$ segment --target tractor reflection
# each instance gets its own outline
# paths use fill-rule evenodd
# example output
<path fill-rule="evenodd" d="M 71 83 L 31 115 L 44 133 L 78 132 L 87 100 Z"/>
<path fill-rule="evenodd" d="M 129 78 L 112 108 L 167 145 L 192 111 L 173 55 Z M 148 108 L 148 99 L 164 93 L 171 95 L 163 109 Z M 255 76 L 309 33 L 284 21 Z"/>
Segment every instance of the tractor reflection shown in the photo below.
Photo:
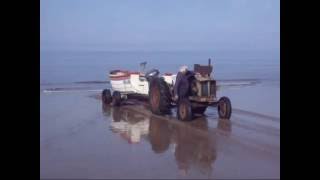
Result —
<path fill-rule="evenodd" d="M 160 153 L 171 152 L 167 149 L 171 149 L 175 158 L 180 175 L 187 175 L 191 169 L 196 169 L 205 174 L 211 174 L 213 167 L 213 165 L 217 157 L 217 138 L 216 134 L 218 133 L 228 136 L 231 131 L 231 121 L 226 119 L 219 119 L 217 126 L 217 129 L 212 128 L 210 129 L 208 125 L 208 121 L 204 116 L 190 122 L 185 122 L 169 120 L 165 120 L 156 116 L 152 115 L 148 117 L 146 115 L 124 108 L 108 107 L 104 107 L 104 112 L 106 116 L 111 116 L 112 120 L 110 127 L 113 132 L 122 134 L 123 138 L 127 139 L 129 143 L 137 143 L 144 137 L 151 145 L 152 152 L 159 154 Z"/>

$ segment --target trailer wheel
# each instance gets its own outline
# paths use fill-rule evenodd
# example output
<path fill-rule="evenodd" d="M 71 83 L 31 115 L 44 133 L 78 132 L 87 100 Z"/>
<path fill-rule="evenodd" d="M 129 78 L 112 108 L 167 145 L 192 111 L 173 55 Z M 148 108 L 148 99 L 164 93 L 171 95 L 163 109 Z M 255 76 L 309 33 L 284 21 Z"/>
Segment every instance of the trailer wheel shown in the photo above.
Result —
<path fill-rule="evenodd" d="M 105 104 L 110 104 L 112 102 L 112 98 L 111 93 L 109 89 L 104 89 L 102 92 L 102 102 Z"/>
<path fill-rule="evenodd" d="M 192 111 L 191 105 L 190 101 L 186 98 L 182 98 L 184 99 L 179 100 L 177 110 L 177 115 L 178 119 L 183 121 L 187 121 L 191 120 L 193 116 Z"/>
<path fill-rule="evenodd" d="M 121 95 L 119 91 L 114 91 L 112 97 L 112 105 L 115 106 L 119 106 L 121 101 Z"/>
<path fill-rule="evenodd" d="M 168 86 L 166 82 L 165 82 L 163 78 L 153 78 L 150 83 L 149 92 L 149 102 L 151 107 L 151 111 L 155 114 L 159 115 L 166 114 L 170 113 L 171 97 L 170 91 Z"/>
<path fill-rule="evenodd" d="M 218 106 L 218 110 L 219 118 L 226 119 L 230 119 L 232 111 L 231 102 L 228 97 L 221 97 L 219 100 Z"/>
<path fill-rule="evenodd" d="M 196 107 L 192 108 L 192 112 L 196 114 L 204 114 L 205 110 L 206 112 L 207 106 L 202 106 L 204 107 Z"/>

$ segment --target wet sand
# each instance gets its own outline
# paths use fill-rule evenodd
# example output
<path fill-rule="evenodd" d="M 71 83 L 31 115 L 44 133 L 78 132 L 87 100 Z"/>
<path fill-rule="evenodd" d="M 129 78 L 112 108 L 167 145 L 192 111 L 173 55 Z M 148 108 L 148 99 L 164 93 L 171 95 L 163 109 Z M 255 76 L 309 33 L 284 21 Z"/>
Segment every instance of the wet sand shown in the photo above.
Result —
<path fill-rule="evenodd" d="M 234 111 L 230 120 L 219 119 L 215 108 L 208 109 L 205 116 L 200 116 L 190 122 L 183 122 L 175 119 L 175 112 L 173 108 L 173 115 L 164 117 L 153 115 L 143 103 L 130 102 L 118 108 L 103 106 L 100 99 L 99 92 L 91 91 L 69 91 L 58 93 L 45 93 L 41 92 L 40 147 L 41 178 L 116 178 L 155 178 L 159 179 L 174 178 L 208 178 L 213 179 L 220 178 L 279 178 L 280 174 L 280 120 L 273 114 L 262 114 L 257 111 L 250 111 L 237 107 Z"/>

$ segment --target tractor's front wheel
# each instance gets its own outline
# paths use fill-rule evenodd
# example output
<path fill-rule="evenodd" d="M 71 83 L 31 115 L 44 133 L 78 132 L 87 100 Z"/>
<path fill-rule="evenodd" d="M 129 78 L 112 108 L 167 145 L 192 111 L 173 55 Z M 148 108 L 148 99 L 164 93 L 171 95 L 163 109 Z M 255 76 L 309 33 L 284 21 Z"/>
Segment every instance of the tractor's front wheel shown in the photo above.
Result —
<path fill-rule="evenodd" d="M 178 119 L 183 121 L 187 121 L 191 120 L 193 116 L 192 109 L 190 101 L 186 98 L 182 98 L 184 99 L 179 100 L 177 110 L 177 115 Z"/>
<path fill-rule="evenodd" d="M 219 118 L 226 119 L 230 119 L 232 111 L 231 102 L 229 98 L 227 97 L 221 97 L 219 100 L 218 106 L 218 110 Z"/>

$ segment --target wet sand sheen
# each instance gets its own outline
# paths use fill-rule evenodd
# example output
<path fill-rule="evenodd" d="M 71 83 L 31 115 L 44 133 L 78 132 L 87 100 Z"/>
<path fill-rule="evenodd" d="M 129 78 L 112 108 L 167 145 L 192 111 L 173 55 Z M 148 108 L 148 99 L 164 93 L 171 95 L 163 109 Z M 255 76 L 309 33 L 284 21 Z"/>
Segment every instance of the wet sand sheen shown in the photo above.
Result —
<path fill-rule="evenodd" d="M 207 116 L 200 117 L 190 122 L 180 122 L 174 116 L 166 117 L 152 115 L 150 111 L 144 105 L 125 105 L 120 108 L 114 108 L 107 106 L 102 106 L 98 95 L 93 92 L 77 92 L 75 93 L 41 94 L 41 137 L 40 141 L 41 161 L 41 178 L 279 178 L 280 170 L 280 142 L 278 133 L 271 133 L 280 131 L 276 126 L 267 124 L 250 124 L 247 120 L 251 118 L 260 121 L 269 121 L 255 116 L 234 112 L 235 118 L 230 121 L 218 119 L 215 109 L 208 110 Z M 269 123 L 278 123 L 273 121 Z"/>

